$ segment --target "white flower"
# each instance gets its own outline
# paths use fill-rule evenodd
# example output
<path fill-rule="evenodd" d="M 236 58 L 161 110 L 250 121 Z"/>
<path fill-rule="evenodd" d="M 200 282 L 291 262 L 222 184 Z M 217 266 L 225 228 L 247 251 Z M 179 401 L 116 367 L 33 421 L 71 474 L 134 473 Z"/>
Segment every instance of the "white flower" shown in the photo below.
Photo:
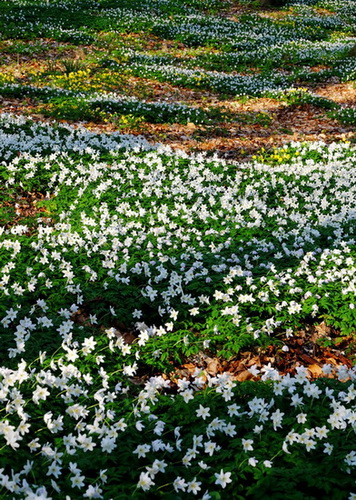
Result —
<path fill-rule="evenodd" d="M 215 478 L 215 483 L 216 485 L 220 485 L 223 488 L 225 488 L 227 484 L 232 482 L 231 476 L 231 472 L 224 472 L 222 468 L 220 472 L 221 473 L 216 473 L 214 474 L 216 479 Z"/>
<path fill-rule="evenodd" d="M 78 467 L 76 463 L 72 462 L 69 462 L 69 469 L 72 474 L 79 475 L 81 471 Z"/>
<path fill-rule="evenodd" d="M 51 485 L 54 490 L 58 493 L 62 492 L 61 491 L 61 490 L 57 483 L 52 479 L 51 480 Z"/>
<path fill-rule="evenodd" d="M 125 365 L 123 368 L 123 373 L 128 376 L 130 377 L 134 376 L 137 370 L 137 366 L 138 367 L 136 362 L 135 362 L 131 365 Z"/>
<path fill-rule="evenodd" d="M 322 451 L 326 454 L 331 455 L 332 452 L 334 447 L 329 443 L 325 443 L 324 446 L 324 450 Z"/>
<path fill-rule="evenodd" d="M 4 430 L 4 435 L 6 442 L 7 445 L 12 447 L 14 450 L 20 446 L 19 441 L 22 439 L 19 432 L 15 431 L 11 428 L 10 428 L 5 431 Z"/>
<path fill-rule="evenodd" d="M 138 458 L 144 458 L 151 448 L 151 446 L 147 444 L 142 444 L 144 445 L 138 445 L 134 451 L 132 452 L 138 455 Z"/>
<path fill-rule="evenodd" d="M 172 309 L 170 312 L 170 316 L 174 321 L 177 320 L 178 315 L 178 311 L 176 311 Z"/>
<path fill-rule="evenodd" d="M 189 403 L 190 400 L 194 399 L 193 391 L 190 389 L 186 389 L 186 390 L 180 393 L 180 394 L 183 398 L 185 402 L 185 403 Z"/>
<path fill-rule="evenodd" d="M 307 451 L 309 451 L 315 448 L 317 443 L 315 440 L 311 439 L 306 439 L 304 442 L 305 446 Z"/>
<path fill-rule="evenodd" d="M 210 416 L 210 408 L 204 407 L 201 404 L 198 409 L 196 411 L 196 415 L 204 420 L 208 417 Z"/>
<path fill-rule="evenodd" d="M 100 487 L 96 485 L 94 486 L 90 485 L 87 489 L 83 496 L 89 498 L 103 498 L 102 494 L 101 496 L 102 491 Z"/>
<path fill-rule="evenodd" d="M 356 465 L 356 453 L 353 449 L 351 452 L 347 454 L 344 460 L 346 464 L 350 466 L 351 467 L 355 467 Z"/>
<path fill-rule="evenodd" d="M 187 491 L 188 493 L 192 492 L 195 495 L 201 490 L 200 486 L 202 483 L 197 481 L 195 477 L 193 480 L 187 483 Z"/>
<path fill-rule="evenodd" d="M 152 470 L 155 474 L 159 472 L 160 472 L 164 473 L 167 466 L 167 463 L 163 461 L 157 459 L 153 462 L 152 466 Z"/>
<path fill-rule="evenodd" d="M 260 370 L 255 363 L 253 366 L 252 364 L 252 366 L 248 368 L 248 371 L 254 376 L 258 376 L 260 374 Z"/>
<path fill-rule="evenodd" d="M 227 407 L 228 409 L 228 414 L 230 417 L 239 415 L 239 411 L 241 407 L 236 405 L 235 403 L 233 404 L 232 404 Z"/>
<path fill-rule="evenodd" d="M 277 429 L 277 427 L 281 427 L 282 425 L 283 416 L 286 415 L 278 409 L 273 413 L 271 414 L 271 418 L 273 425 L 274 430 L 276 431 Z"/>
<path fill-rule="evenodd" d="M 301 413 L 297 415 L 297 422 L 302 424 L 306 422 L 307 420 L 307 414 L 303 413 Z"/>
<path fill-rule="evenodd" d="M 39 386 L 38 386 L 34 392 L 32 398 L 35 403 L 38 404 L 40 400 L 46 400 L 50 393 L 47 388 Z"/>
<path fill-rule="evenodd" d="M 304 404 L 303 398 L 299 395 L 297 394 L 293 394 L 293 396 L 291 398 L 291 406 L 300 406 Z"/>
<path fill-rule="evenodd" d="M 105 437 L 101 440 L 101 450 L 102 448 L 103 452 L 110 453 L 115 449 L 117 445 L 116 446 L 115 439 L 113 439 L 115 438 Z"/>
<path fill-rule="evenodd" d="M 40 438 L 37 438 L 28 443 L 28 447 L 29 447 L 31 452 L 36 450 L 36 449 L 41 447 L 42 446 L 38 443 L 39 439 Z"/>
<path fill-rule="evenodd" d="M 84 481 L 85 477 L 84 476 L 76 475 L 70 478 L 72 485 L 73 489 L 75 487 L 82 488 L 84 485 Z"/>
<path fill-rule="evenodd" d="M 26 493 L 25 500 L 52 500 L 52 497 L 47 496 L 48 494 L 45 487 L 41 487 L 37 489 L 36 492 L 28 491 L 26 491 Z"/>
<path fill-rule="evenodd" d="M 143 421 L 137 421 L 135 424 L 135 426 L 138 431 L 143 431 L 141 430 L 145 428 L 145 425 L 141 422 Z"/>
<path fill-rule="evenodd" d="M 177 492 L 180 490 L 185 491 L 186 487 L 187 489 L 187 484 L 185 480 L 183 478 L 179 477 L 178 477 L 174 480 L 173 485 L 173 486 L 176 492 Z"/>
<path fill-rule="evenodd" d="M 149 474 L 146 472 L 142 472 L 140 475 L 139 482 L 138 480 L 137 487 L 143 489 L 144 491 L 148 491 L 154 484 L 154 482 L 151 478 Z"/>
<path fill-rule="evenodd" d="M 329 433 L 329 429 L 327 429 L 325 425 L 322 427 L 316 427 L 315 430 L 316 437 L 318 437 L 320 439 L 326 438 L 328 433 Z"/>
<path fill-rule="evenodd" d="M 60 476 L 61 472 L 61 468 L 56 462 L 52 462 L 52 464 L 48 467 L 47 476 L 52 475 L 57 478 Z"/>
<path fill-rule="evenodd" d="M 252 451 L 253 449 L 253 440 L 251 439 L 246 439 L 242 438 L 242 443 L 244 451 Z"/>
<path fill-rule="evenodd" d="M 96 444 L 90 436 L 87 436 L 83 434 L 80 434 L 77 438 L 77 442 L 81 449 L 82 449 L 85 451 L 92 451 L 96 445 Z"/>
<path fill-rule="evenodd" d="M 322 393 L 321 388 L 320 390 L 316 384 L 308 383 L 309 384 L 305 384 L 303 389 L 305 394 L 309 397 L 315 397 L 317 400 L 319 397 Z"/>
<path fill-rule="evenodd" d="M 204 470 L 208 470 L 206 469 L 210 468 L 205 462 L 201 461 L 199 463 L 198 461 L 198 465 Z"/>
<path fill-rule="evenodd" d="M 86 355 L 93 351 L 94 350 L 97 343 L 94 339 L 92 335 L 91 337 L 85 339 L 82 344 L 82 349 L 84 354 Z"/>
<path fill-rule="evenodd" d="M 78 420 L 83 417 L 86 417 L 89 412 L 88 411 L 85 407 L 79 404 L 73 404 L 73 405 L 69 407 L 66 409 L 66 413 L 67 413 L 76 420 Z"/>
<path fill-rule="evenodd" d="M 211 456 L 213 455 L 216 448 L 216 443 L 211 441 L 207 441 L 204 446 L 205 448 L 205 452 Z"/>
<path fill-rule="evenodd" d="M 30 463 L 29 459 L 23 468 L 22 473 L 26 475 L 32 470 L 34 463 L 32 460 Z"/>

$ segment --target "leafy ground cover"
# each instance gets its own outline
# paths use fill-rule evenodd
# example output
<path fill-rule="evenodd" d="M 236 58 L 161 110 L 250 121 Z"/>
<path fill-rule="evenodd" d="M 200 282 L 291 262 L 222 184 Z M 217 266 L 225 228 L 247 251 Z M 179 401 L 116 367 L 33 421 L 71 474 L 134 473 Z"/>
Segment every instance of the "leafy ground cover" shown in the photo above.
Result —
<path fill-rule="evenodd" d="M 355 2 L 349 1 L 252 2 L 157 0 L 86 0 L 66 1 L 21 0 L 0 2 L 0 93 L 3 111 L 0 117 L 0 317 L 1 352 L 0 375 L 0 499 L 124 498 L 356 499 L 355 472 L 356 183 L 355 108 Z"/>

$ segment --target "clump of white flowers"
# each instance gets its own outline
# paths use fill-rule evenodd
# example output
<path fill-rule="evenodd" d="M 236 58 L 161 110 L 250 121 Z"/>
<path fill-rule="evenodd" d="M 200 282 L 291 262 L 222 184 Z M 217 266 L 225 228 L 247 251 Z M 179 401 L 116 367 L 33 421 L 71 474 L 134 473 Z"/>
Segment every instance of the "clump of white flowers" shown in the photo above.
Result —
<path fill-rule="evenodd" d="M 295 373 L 282 376 L 272 366 L 250 367 L 251 375 L 262 381 L 241 385 L 227 372 L 213 376 L 199 367 L 190 376 L 146 375 L 152 367 L 161 373 L 165 361 L 204 352 L 236 353 L 241 347 L 284 330 L 289 336 L 305 318 L 317 321 L 326 316 L 332 325 L 346 332 L 355 327 L 355 176 L 356 150 L 351 144 L 291 144 L 279 153 L 288 163 L 266 164 L 259 161 L 241 164 L 173 151 L 166 147 L 145 148 L 140 138 L 122 143 L 117 135 L 94 135 L 84 130 L 36 125 L 6 116 L 1 119 L 2 161 L 0 173 L 4 189 L 38 193 L 33 206 L 40 209 L 37 218 L 22 221 L 20 207 L 13 205 L 13 218 L 0 229 L 0 324 L 4 355 L 0 373 L 0 398 L 4 409 L 0 417 L 0 475 L 4 494 L 16 498 L 54 498 L 65 495 L 92 498 L 113 497 L 112 481 L 125 497 L 162 489 L 168 496 L 179 492 L 208 499 L 214 493 L 236 487 L 244 476 L 259 488 L 293 457 L 295 481 L 310 461 L 309 481 L 317 480 L 313 467 L 330 467 L 330 458 L 338 457 L 338 466 L 330 477 L 330 489 L 341 479 L 349 486 L 356 454 L 348 437 L 355 430 L 355 370 L 345 366 L 324 365 L 321 380 L 310 380 L 308 370 L 297 366 Z M 15 147 L 30 138 L 26 151 L 15 155 Z M 117 466 L 127 477 L 126 483 L 115 480 Z M 55 151 L 47 151 L 54 137 Z"/>

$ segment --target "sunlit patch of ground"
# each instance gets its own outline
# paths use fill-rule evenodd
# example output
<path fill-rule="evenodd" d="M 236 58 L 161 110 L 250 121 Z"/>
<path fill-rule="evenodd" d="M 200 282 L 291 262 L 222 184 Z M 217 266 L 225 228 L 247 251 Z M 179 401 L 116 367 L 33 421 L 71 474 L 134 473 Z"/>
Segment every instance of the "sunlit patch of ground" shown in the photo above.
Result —
<path fill-rule="evenodd" d="M 347 83 L 328 83 L 322 84 L 317 88 L 315 92 L 320 96 L 325 97 L 334 101 L 340 104 L 356 105 L 356 84 L 351 82 Z"/>

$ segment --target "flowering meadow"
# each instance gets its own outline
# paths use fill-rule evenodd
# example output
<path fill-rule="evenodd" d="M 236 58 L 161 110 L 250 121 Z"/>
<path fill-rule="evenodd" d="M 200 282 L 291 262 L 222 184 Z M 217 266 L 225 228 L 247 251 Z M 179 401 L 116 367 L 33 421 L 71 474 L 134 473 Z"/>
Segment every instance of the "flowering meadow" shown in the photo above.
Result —
<path fill-rule="evenodd" d="M 0 500 L 123 499 L 316 499 L 355 500 L 356 439 L 355 337 L 356 319 L 356 142 L 350 131 L 355 123 L 355 107 L 320 91 L 330 84 L 355 88 L 356 4 L 351 0 L 327 0 L 272 3 L 218 0 L 97 0 L 53 1 L 31 0 L 0 1 L 0 94 L 3 106 L 0 127 Z M 270 102 L 287 110 L 311 110 L 327 123 L 344 128 L 330 140 L 292 140 L 229 161 L 215 149 L 207 152 L 175 148 L 160 139 L 162 130 L 218 134 L 225 127 L 250 127 L 262 134 L 275 118 L 267 112 L 236 112 L 229 102 Z M 195 99 L 158 99 L 155 93 L 172 90 Z"/>

